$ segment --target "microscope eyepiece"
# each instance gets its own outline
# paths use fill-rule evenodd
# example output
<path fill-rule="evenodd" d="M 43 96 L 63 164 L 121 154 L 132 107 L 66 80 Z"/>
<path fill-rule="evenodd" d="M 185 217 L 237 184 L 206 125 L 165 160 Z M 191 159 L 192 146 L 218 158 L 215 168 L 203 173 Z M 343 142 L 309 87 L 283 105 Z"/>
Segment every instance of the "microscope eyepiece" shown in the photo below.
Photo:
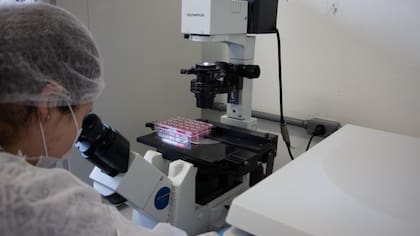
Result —
<path fill-rule="evenodd" d="M 124 173 L 128 170 L 129 152 L 130 152 L 128 140 L 123 137 L 118 131 L 107 125 L 102 123 L 101 119 L 97 115 L 92 113 L 86 116 L 83 121 L 82 128 L 82 132 L 76 144 L 83 157 L 90 161 L 109 175 L 114 176 L 119 173 Z"/>
<path fill-rule="evenodd" d="M 107 128 L 102 122 L 98 116 L 94 114 L 89 114 L 84 118 L 82 126 L 82 132 L 80 136 L 82 138 L 91 142 L 95 142 L 97 140 L 102 138 L 107 132 Z"/>

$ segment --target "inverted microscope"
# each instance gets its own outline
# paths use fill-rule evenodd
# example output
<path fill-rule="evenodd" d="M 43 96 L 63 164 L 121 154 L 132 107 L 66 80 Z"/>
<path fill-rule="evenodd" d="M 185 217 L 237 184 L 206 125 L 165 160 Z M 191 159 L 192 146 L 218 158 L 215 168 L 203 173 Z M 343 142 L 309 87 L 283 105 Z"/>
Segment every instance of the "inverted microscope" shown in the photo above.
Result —
<path fill-rule="evenodd" d="M 252 80 L 259 77 L 260 69 L 258 65 L 253 65 L 253 60 L 256 34 L 274 32 L 277 18 L 277 0 L 182 0 L 182 31 L 185 39 L 200 42 L 220 42 L 228 45 L 230 61 L 202 62 L 188 69 L 181 69 L 181 74 L 196 76 L 191 80 L 190 89 L 196 98 L 196 106 L 200 108 L 212 108 L 216 94 L 227 94 L 227 111 L 218 122 L 199 119 L 194 120 L 178 117 L 146 124 L 153 132 L 137 138 L 137 142 L 150 146 L 153 150 L 147 151 L 143 156 L 131 150 L 129 141 L 109 125 L 103 123 L 97 115 L 90 114 L 83 120 L 83 131 L 76 145 L 84 158 L 93 163 L 95 167 L 90 175 L 95 189 L 110 202 L 117 205 L 125 203 L 133 209 L 132 221 L 146 227 L 152 227 L 158 222 L 168 222 L 192 235 L 219 229 L 225 226 L 225 217 L 234 198 L 272 173 L 277 149 L 277 135 L 257 131 L 257 120 L 251 116 L 252 90 Z"/>

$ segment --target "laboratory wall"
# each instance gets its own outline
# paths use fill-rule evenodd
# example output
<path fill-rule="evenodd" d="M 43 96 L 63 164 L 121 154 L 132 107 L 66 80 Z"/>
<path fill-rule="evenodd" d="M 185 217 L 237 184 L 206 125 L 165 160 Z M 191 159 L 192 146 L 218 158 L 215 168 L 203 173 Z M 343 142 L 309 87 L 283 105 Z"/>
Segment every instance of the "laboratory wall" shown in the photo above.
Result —
<path fill-rule="evenodd" d="M 413 0 L 398 1 L 390 0 L 279 0 L 277 27 L 281 34 L 284 89 L 284 109 L 286 115 L 303 119 L 318 117 L 339 121 L 343 124 L 350 123 L 420 137 L 420 108 L 419 104 L 420 98 L 420 20 L 418 14 L 420 10 L 420 2 Z M 278 114 L 278 82 L 276 40 L 274 35 L 257 35 L 255 62 L 262 67 L 262 77 L 254 82 L 254 90 L 253 109 Z M 208 43 L 203 49 L 203 58 L 214 58 L 218 55 L 226 55 L 225 48 Z"/>
<path fill-rule="evenodd" d="M 279 0 L 277 26 L 281 36 L 283 87 L 285 116 L 306 119 L 317 117 L 337 121 L 344 125 L 348 123 L 389 131 L 412 136 L 420 137 L 420 77 L 420 19 L 418 15 L 420 8 L 420 2 L 415 0 Z M 276 36 L 272 35 L 257 35 L 255 54 L 255 63 L 260 65 L 262 70 L 261 77 L 254 82 L 253 99 L 253 110 L 279 114 L 279 97 Z M 226 47 L 211 43 L 203 45 L 203 60 L 214 60 L 227 58 Z M 295 156 L 303 152 L 310 136 L 293 127 L 290 132 Z M 279 148 L 276 163 L 278 169 L 290 160 L 283 143 L 279 141 Z M 278 125 L 273 123 L 263 127 L 274 132 L 278 132 Z M 207 110 L 203 115 L 211 117 Z"/>
<path fill-rule="evenodd" d="M 144 123 L 164 119 L 177 115 L 193 118 L 200 117 L 199 110 L 195 108 L 194 96 L 189 92 L 189 80 L 180 75 L 180 68 L 187 68 L 201 60 L 201 45 L 183 39 L 180 28 L 181 12 L 181 0 L 157 0 L 149 1 L 127 0 L 110 1 L 96 0 L 57 0 L 57 5 L 64 7 L 82 19 L 89 28 L 96 40 L 104 59 L 104 76 L 106 83 L 106 87 L 102 95 L 95 104 L 93 111 L 101 116 L 103 121 L 116 129 L 130 141 L 131 149 L 142 154 L 149 148 L 136 142 L 136 138 L 151 131 Z M 74 150 L 71 162 L 71 168 L 73 172 L 84 180 L 90 182 L 87 177 L 93 166 L 86 161 L 81 159 L 78 152 Z"/>
<path fill-rule="evenodd" d="M 420 19 L 418 13 L 420 9 L 420 2 L 415 0 L 279 0 L 278 15 L 278 26 L 282 41 L 282 56 L 284 83 L 285 115 L 306 119 L 314 117 L 319 117 L 338 121 L 344 124 L 349 123 L 420 137 L 420 104 Z M 277 80 L 275 39 L 273 35 L 258 37 L 255 61 L 263 67 L 261 80 L 255 82 L 253 109 L 279 114 Z"/>

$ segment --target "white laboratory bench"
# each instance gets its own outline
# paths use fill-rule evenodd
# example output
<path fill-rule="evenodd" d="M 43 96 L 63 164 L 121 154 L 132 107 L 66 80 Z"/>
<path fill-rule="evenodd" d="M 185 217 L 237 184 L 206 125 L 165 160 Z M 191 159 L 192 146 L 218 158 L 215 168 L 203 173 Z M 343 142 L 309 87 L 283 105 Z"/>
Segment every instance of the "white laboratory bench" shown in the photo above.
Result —
<path fill-rule="evenodd" d="M 264 180 L 235 199 L 231 206 L 227 220 L 232 226 L 255 235 L 263 236 L 300 235 L 420 235 L 420 139 L 351 125 L 347 125 L 315 146 L 310 150 L 280 169 Z"/>

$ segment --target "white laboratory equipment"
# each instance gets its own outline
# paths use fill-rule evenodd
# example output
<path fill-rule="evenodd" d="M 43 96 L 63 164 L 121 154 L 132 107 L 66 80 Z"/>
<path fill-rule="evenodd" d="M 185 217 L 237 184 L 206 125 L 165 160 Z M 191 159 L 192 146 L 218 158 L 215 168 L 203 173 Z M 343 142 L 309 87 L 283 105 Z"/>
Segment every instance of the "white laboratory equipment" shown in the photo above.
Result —
<path fill-rule="evenodd" d="M 233 200 L 227 219 L 232 228 L 226 232 L 224 236 L 241 235 L 262 235 L 267 236 L 290 235 L 420 235 L 420 205 L 418 201 L 420 197 L 420 139 L 392 133 L 351 125 L 345 126 L 296 159 Z"/>

